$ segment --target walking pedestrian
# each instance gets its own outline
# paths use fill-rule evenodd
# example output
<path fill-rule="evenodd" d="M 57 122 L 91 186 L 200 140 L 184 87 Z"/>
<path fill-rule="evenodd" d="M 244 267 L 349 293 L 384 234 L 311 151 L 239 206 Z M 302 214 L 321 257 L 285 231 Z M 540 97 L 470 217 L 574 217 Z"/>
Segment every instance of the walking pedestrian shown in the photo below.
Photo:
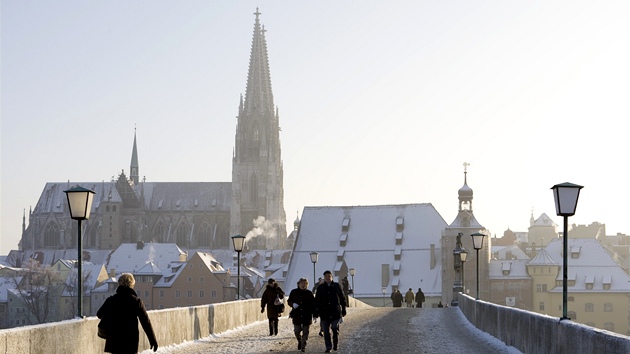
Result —
<path fill-rule="evenodd" d="M 315 295 L 316 303 L 316 311 L 315 315 L 320 317 L 321 322 L 321 326 L 324 332 L 324 337 L 327 354 L 332 350 L 338 351 L 338 336 L 340 320 L 346 315 L 346 302 L 341 288 L 339 284 L 334 282 L 332 274 L 328 269 L 324 273 L 324 283 L 319 286 Z M 332 342 L 331 339 L 331 329 L 332 331 Z"/>
<path fill-rule="evenodd" d="M 347 276 L 344 276 L 341 281 L 342 289 L 344 296 L 346 304 L 349 304 L 349 282 Z"/>
<path fill-rule="evenodd" d="M 277 335 L 278 333 L 278 324 L 280 312 L 279 309 L 279 305 L 276 304 L 276 299 L 284 299 L 284 292 L 278 285 L 273 278 L 269 278 L 268 283 L 264 292 L 261 299 L 261 313 L 264 313 L 266 305 L 267 309 L 267 315 L 269 323 L 269 328 L 270 336 Z"/>
<path fill-rule="evenodd" d="M 315 299 L 313 293 L 308 288 L 308 280 L 304 278 L 300 278 L 297 283 L 298 287 L 290 292 L 287 303 L 292 309 L 289 316 L 292 318 L 292 322 L 294 326 L 294 333 L 298 342 L 297 349 L 303 351 L 304 353 L 309 335 L 309 328 L 313 321 L 313 316 L 315 309 Z"/>
<path fill-rule="evenodd" d="M 399 289 L 397 289 L 392 292 L 391 296 L 393 307 L 400 307 L 402 306 L 403 298 L 402 294 L 401 294 Z"/>
<path fill-rule="evenodd" d="M 421 289 L 420 287 L 417 292 L 415 298 L 416 302 L 416 306 L 419 308 L 422 308 L 422 303 L 425 302 L 425 296 Z"/>
<path fill-rule="evenodd" d="M 132 274 L 128 273 L 122 273 L 118 280 L 118 286 L 115 294 L 107 298 L 97 312 L 97 317 L 102 320 L 99 326 L 104 326 L 106 334 L 106 338 L 104 351 L 110 353 L 138 353 L 138 348 L 139 336 L 138 319 L 150 343 L 150 348 L 157 352 L 158 344 L 151 323 L 142 300 L 138 297 L 134 289 L 135 284 L 135 280 Z"/>
<path fill-rule="evenodd" d="M 411 287 L 405 294 L 405 301 L 407 305 L 407 307 L 413 307 L 414 298 L 414 294 Z"/>

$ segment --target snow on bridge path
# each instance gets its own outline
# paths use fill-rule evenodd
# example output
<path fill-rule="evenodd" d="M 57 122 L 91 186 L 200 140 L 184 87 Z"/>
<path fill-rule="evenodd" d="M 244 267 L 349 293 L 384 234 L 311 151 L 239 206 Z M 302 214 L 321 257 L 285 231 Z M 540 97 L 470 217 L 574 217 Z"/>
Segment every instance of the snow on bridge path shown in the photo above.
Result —
<path fill-rule="evenodd" d="M 339 349 L 337 353 L 458 353 L 511 354 L 522 352 L 477 329 L 469 323 L 457 307 L 446 308 L 348 308 L 348 314 L 340 326 Z M 195 354 L 218 353 L 297 353 L 297 342 L 293 334 L 293 326 L 287 316 L 281 318 L 278 336 L 268 336 L 268 321 L 261 321 L 233 330 L 198 340 L 160 348 L 157 353 Z M 318 336 L 319 322 L 310 327 L 311 333 L 306 349 L 307 353 L 323 353 L 325 349 L 323 338 Z M 154 352 L 147 350 L 140 354 L 149 354 Z"/>

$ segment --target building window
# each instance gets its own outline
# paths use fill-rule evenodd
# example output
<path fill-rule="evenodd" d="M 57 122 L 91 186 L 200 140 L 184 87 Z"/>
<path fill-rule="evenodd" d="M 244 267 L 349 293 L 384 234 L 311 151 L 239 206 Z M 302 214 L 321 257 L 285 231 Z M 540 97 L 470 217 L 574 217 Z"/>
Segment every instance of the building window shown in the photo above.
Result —
<path fill-rule="evenodd" d="M 164 309 L 164 305 L 162 304 L 160 304 L 159 307 L 159 309 Z"/>
<path fill-rule="evenodd" d="M 567 317 L 570 317 L 568 318 L 574 321 L 577 319 L 577 315 L 576 312 L 572 311 L 568 311 L 570 312 L 567 312 Z"/>
<path fill-rule="evenodd" d="M 188 290 L 187 292 L 187 296 L 188 298 L 192 298 L 193 296 L 193 292 L 192 290 Z"/>
<path fill-rule="evenodd" d="M 592 312 L 594 311 L 594 307 L 593 303 L 586 303 L 585 306 L 585 312 Z"/>
<path fill-rule="evenodd" d="M 611 303 L 605 303 L 604 306 L 604 312 L 613 312 L 613 304 Z"/>
<path fill-rule="evenodd" d="M 547 285 L 545 284 L 537 284 L 537 292 L 547 292 Z"/>
<path fill-rule="evenodd" d="M 604 283 L 603 285 L 603 289 L 606 290 L 610 290 L 611 284 L 607 283 L 609 284 Z"/>
<path fill-rule="evenodd" d="M 162 299 L 164 296 L 164 291 L 162 290 L 160 290 L 159 295 Z"/>
<path fill-rule="evenodd" d="M 593 288 L 593 283 L 586 283 L 586 289 L 588 290 L 592 290 Z"/>
<path fill-rule="evenodd" d="M 187 278 L 188 282 L 192 282 L 192 277 L 189 277 Z"/>
<path fill-rule="evenodd" d="M 147 290 L 145 290 L 145 297 L 148 298 L 149 296 L 149 291 Z"/>
<path fill-rule="evenodd" d="M 574 297 L 572 296 L 568 296 L 567 299 L 568 302 L 572 302 L 574 301 Z"/>
<path fill-rule="evenodd" d="M 200 298 L 204 298 L 205 297 L 205 293 L 204 290 L 200 290 L 199 292 L 199 296 Z"/>
<path fill-rule="evenodd" d="M 202 282 L 204 282 L 204 277 L 200 277 L 199 281 Z"/>
<path fill-rule="evenodd" d="M 175 292 L 175 296 L 176 298 L 180 298 L 181 297 L 181 293 L 180 290 L 176 290 Z"/>
<path fill-rule="evenodd" d="M 544 302 L 539 302 L 539 311 L 544 311 L 545 309 L 545 307 Z"/>
<path fill-rule="evenodd" d="M 217 293 L 216 290 L 212 290 L 211 292 L 211 296 L 212 298 L 216 298 L 217 297 Z"/>

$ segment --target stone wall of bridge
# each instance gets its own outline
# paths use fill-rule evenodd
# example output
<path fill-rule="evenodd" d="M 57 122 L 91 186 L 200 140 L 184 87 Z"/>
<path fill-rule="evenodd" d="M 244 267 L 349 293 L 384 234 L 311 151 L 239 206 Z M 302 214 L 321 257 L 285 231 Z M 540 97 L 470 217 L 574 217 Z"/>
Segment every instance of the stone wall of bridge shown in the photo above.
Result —
<path fill-rule="evenodd" d="M 158 342 L 159 346 L 166 346 L 195 340 L 260 321 L 267 321 L 266 313 L 260 313 L 260 299 L 252 299 L 200 306 L 148 311 Z M 95 317 L 89 317 L 82 319 L 76 319 L 38 325 L 27 326 L 0 330 L 0 353 L 23 354 L 79 354 L 102 353 L 105 341 L 97 336 L 97 327 L 99 319 Z M 149 343 L 139 325 L 140 334 L 139 351 L 150 349 Z M 370 307 L 360 301 L 350 298 L 350 307 Z M 284 316 L 288 315 L 288 306 Z"/>
<path fill-rule="evenodd" d="M 560 321 L 558 317 L 553 317 L 515 308 L 499 305 L 475 299 L 459 292 L 459 307 L 467 319 L 477 328 L 499 339 L 508 345 L 516 348 L 525 353 L 572 353 L 609 354 L 614 353 L 625 354 L 630 353 L 630 337 L 566 320 Z"/>

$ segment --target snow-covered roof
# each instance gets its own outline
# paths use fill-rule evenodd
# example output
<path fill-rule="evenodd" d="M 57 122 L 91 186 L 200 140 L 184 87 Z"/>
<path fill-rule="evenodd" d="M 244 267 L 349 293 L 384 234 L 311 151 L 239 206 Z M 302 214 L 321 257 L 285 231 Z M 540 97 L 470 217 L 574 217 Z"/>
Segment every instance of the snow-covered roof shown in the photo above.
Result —
<path fill-rule="evenodd" d="M 502 246 L 494 246 L 493 244 L 491 251 L 493 256 L 497 256 L 496 259 L 524 259 L 529 260 L 529 258 L 525 252 L 521 248 L 516 245 Z"/>
<path fill-rule="evenodd" d="M 116 250 L 112 252 L 110 259 L 107 265 L 107 270 L 115 269 L 117 275 L 125 272 L 134 273 L 144 267 L 147 262 L 152 262 L 160 269 L 166 269 L 171 261 L 179 261 L 181 256 L 186 255 L 175 243 L 145 243 L 142 248 L 135 243 L 122 243 Z"/>
<path fill-rule="evenodd" d="M 430 203 L 418 204 L 332 207 L 305 207 L 286 278 L 286 284 L 295 284 L 299 278 L 304 277 L 312 281 L 313 275 L 313 265 L 309 253 L 318 251 L 318 261 L 315 265 L 315 276 L 320 278 L 325 270 L 339 271 L 338 276 L 347 276 L 352 283 L 351 278 L 347 272 L 349 268 L 355 268 L 354 284 L 356 297 L 382 296 L 382 282 L 386 283 L 389 293 L 392 285 L 405 289 L 422 287 L 426 295 L 441 295 L 441 257 L 440 246 L 441 234 L 447 225 L 445 221 Z M 393 268 L 396 261 L 400 261 L 399 275 L 395 273 Z M 402 235 L 397 242 L 397 235 L 401 231 Z M 397 227 L 397 220 L 403 224 Z M 343 249 L 342 256 L 338 253 Z"/>
<path fill-rule="evenodd" d="M 494 280 L 498 280 L 503 279 L 507 280 L 524 279 L 531 279 L 527 271 L 527 264 L 529 261 L 529 259 L 516 259 L 512 260 L 491 260 L 489 267 L 489 279 Z"/>
<path fill-rule="evenodd" d="M 569 237 L 568 242 L 568 246 L 569 254 L 567 259 L 568 263 L 568 279 L 575 280 L 575 285 L 568 287 L 570 292 L 630 292 L 630 277 L 623 269 L 610 255 L 598 240 L 594 239 L 573 239 Z M 546 253 L 560 266 L 563 262 L 562 257 L 563 239 L 554 239 L 549 243 L 545 249 Z M 562 291 L 562 286 L 558 286 L 551 290 L 553 292 Z M 563 274 L 559 271 L 556 280 L 562 280 Z M 608 283 L 610 288 L 605 290 L 603 284 Z M 586 288 L 589 281 L 592 285 L 592 289 Z M 577 254 L 570 254 L 573 252 L 580 252 Z"/>
<path fill-rule="evenodd" d="M 558 225 L 553 222 L 553 221 L 546 213 L 542 213 L 534 222 L 533 226 L 539 227 L 540 226 L 545 227 L 554 226 L 552 227 L 557 227 Z"/>

